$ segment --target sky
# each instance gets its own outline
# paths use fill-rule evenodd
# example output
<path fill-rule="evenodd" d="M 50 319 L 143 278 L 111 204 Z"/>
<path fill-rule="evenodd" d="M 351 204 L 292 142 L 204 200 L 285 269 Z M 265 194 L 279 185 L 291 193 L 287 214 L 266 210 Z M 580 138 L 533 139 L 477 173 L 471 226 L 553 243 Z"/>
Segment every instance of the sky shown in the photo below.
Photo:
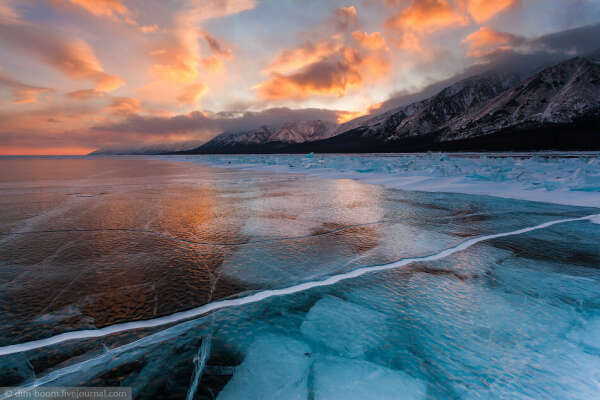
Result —
<path fill-rule="evenodd" d="M 100 148 L 127 148 L 186 143 L 201 143 L 224 131 L 240 131 L 294 120 L 321 119 L 340 123 L 381 110 L 426 90 L 432 91 L 453 79 L 483 68 L 504 65 L 528 65 L 548 59 L 575 56 L 600 45 L 600 0 L 127 0 L 0 0 L 0 155 L 49 154 L 85 154 Z"/>

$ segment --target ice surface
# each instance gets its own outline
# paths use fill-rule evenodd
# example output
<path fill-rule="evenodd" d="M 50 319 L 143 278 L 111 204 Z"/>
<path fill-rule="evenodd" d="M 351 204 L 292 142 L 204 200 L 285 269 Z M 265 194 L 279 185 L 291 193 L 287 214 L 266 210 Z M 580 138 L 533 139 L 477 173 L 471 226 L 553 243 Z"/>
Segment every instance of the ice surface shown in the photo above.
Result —
<path fill-rule="evenodd" d="M 512 257 L 505 260 L 500 267 L 494 269 L 490 275 L 494 282 L 503 286 L 511 293 L 522 293 L 537 298 L 543 298 L 555 305 L 600 306 L 600 273 L 571 265 L 538 261 L 534 264 L 529 260 Z"/>
<path fill-rule="evenodd" d="M 396 191 L 347 179 L 333 180 L 258 172 L 207 168 L 187 163 L 168 163 L 189 168 L 194 176 L 178 176 L 162 187 L 157 176 L 143 182 L 144 190 L 80 198 L 68 211 L 22 222 L 24 229 L 49 231 L 25 239 L 11 215 L 2 235 L 10 235 L 0 252 L 5 267 L 0 270 L 2 341 L 0 348 L 0 382 L 25 386 L 131 385 L 138 398 L 186 397 L 201 398 L 275 398 L 391 398 L 412 394 L 430 399 L 594 399 L 600 391 L 600 269 L 599 227 L 578 216 L 598 214 L 597 210 L 457 194 Z M 588 160 L 455 158 L 433 155 L 405 157 L 347 157 L 347 177 L 418 186 L 427 184 L 429 189 L 478 187 L 499 192 L 514 184 L 536 197 L 539 192 L 562 199 L 568 193 L 586 201 L 597 196 L 597 163 Z M 328 168 L 329 156 L 314 155 L 312 159 L 274 156 L 264 163 L 269 169 L 341 175 L 340 169 Z M 197 352 L 203 337 L 213 337 L 210 353 Z M 200 182 L 211 190 L 196 191 L 172 184 L 180 181 L 193 188 Z M 143 200 L 145 213 L 129 210 L 134 201 Z M 19 197 L 4 201 L 19 210 Z M 106 180 L 125 191 L 128 183 Z M 131 229 L 116 236 L 105 229 Z M 84 233 L 74 230 L 81 227 L 100 231 Z M 295 167 L 276 164 L 288 158 Z M 427 159 L 436 169 L 421 169 Z M 564 173 L 568 180 L 551 180 Z M 211 292 L 223 283 L 226 290 Z M 74 232 L 53 232 L 60 227 Z"/>
<path fill-rule="evenodd" d="M 581 348 L 569 345 L 564 338 L 573 323 L 579 319 L 576 309 L 565 304 L 557 305 L 548 299 L 517 295 L 480 286 L 479 281 L 463 281 L 451 275 L 436 275 L 416 273 L 398 295 L 406 298 L 406 311 L 410 322 L 404 328 L 410 331 L 415 344 L 413 351 L 421 356 L 431 368 L 429 373 L 439 377 L 433 381 L 451 383 L 447 388 L 437 388 L 439 392 L 453 393 L 463 398 L 492 397 L 522 398 L 529 396 L 536 398 L 585 398 L 598 389 L 600 375 L 582 376 L 577 367 L 578 363 L 599 363 L 600 359 L 586 354 Z M 553 292 L 545 292 L 549 296 L 557 296 L 560 285 L 569 285 L 562 277 L 550 276 L 539 270 L 537 280 L 547 279 L 542 286 L 555 288 Z M 515 275 L 502 286 L 510 289 L 521 276 Z M 593 325 L 582 329 L 586 332 L 593 332 Z M 572 338 L 577 337 L 577 333 L 572 333 Z M 496 269 L 503 268 L 501 263 Z"/>
<path fill-rule="evenodd" d="M 306 344 L 294 339 L 284 336 L 268 335 L 259 338 L 250 346 L 243 362 L 236 370 L 233 376 L 223 390 L 219 393 L 218 400 L 237 400 L 241 399 L 254 400 L 274 399 L 289 400 L 303 400 L 308 398 L 308 376 L 312 360 L 310 347 Z"/>
<path fill-rule="evenodd" d="M 595 316 L 584 322 L 580 326 L 576 326 L 569 332 L 568 337 L 570 339 L 574 342 L 578 344 L 582 344 L 591 348 L 597 351 L 600 351 L 600 316 Z"/>
<path fill-rule="evenodd" d="M 329 347 L 341 355 L 349 357 L 361 357 L 368 351 L 376 348 L 384 342 L 387 331 L 386 316 L 378 312 L 343 300 L 332 296 L 327 296 L 320 300 L 310 309 L 301 327 L 302 334 L 311 340 L 323 346 Z"/>
<path fill-rule="evenodd" d="M 424 382 L 401 371 L 392 370 L 373 363 L 361 360 L 354 360 L 332 357 L 327 357 L 316 361 L 313 368 L 314 380 L 314 400 L 368 400 L 399 399 L 414 400 L 426 398 L 426 386 Z"/>
<path fill-rule="evenodd" d="M 282 172 L 304 173 L 335 178 L 350 178 L 397 188 L 437 192 L 450 192 L 472 194 L 487 194 L 502 197 L 586 206 L 597 206 L 600 199 L 600 155 L 591 152 L 588 156 L 560 157 L 552 153 L 537 155 L 518 155 L 498 157 L 469 154 L 462 156 L 429 153 L 425 154 L 384 156 L 364 155 L 357 156 L 337 155 L 315 155 L 310 158 L 292 155 L 262 156 L 206 156 L 186 157 L 187 160 L 225 167 L 263 169 Z"/>
<path fill-rule="evenodd" d="M 9 386 L 15 386 L 23 382 L 36 376 L 32 365 L 25 354 L 15 354 L 3 358 L 0 363 L 0 367 L 2 370 L 2 385 Z"/>

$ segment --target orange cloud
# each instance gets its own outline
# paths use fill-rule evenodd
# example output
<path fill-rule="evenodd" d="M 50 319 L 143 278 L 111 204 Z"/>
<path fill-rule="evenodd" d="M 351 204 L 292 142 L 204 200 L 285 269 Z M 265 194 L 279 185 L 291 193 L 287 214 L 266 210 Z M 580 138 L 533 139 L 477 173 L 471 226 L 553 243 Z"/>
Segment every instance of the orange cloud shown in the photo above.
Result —
<path fill-rule="evenodd" d="M 192 7 L 177 14 L 175 18 L 175 26 L 172 37 L 162 46 L 150 53 L 157 59 L 157 63 L 151 67 L 151 73 L 156 78 L 171 82 L 189 84 L 194 83 L 198 76 L 198 70 L 202 64 L 212 71 L 222 69 L 222 61 L 209 57 L 202 58 L 199 40 L 202 37 L 214 55 L 224 59 L 230 59 L 233 51 L 223 45 L 212 35 L 206 31 L 199 30 L 198 27 L 204 20 L 222 17 L 244 11 L 255 7 L 257 3 L 253 0 L 209 0 L 200 5 L 190 2 Z"/>
<path fill-rule="evenodd" d="M 22 20 L 21 19 L 18 13 L 8 4 L 4 3 L 0 1 L 0 22 L 3 23 L 18 23 Z"/>
<path fill-rule="evenodd" d="M 168 44 L 168 46 L 154 51 L 151 54 L 158 59 L 158 63 L 152 66 L 151 70 L 151 74 L 162 80 L 178 83 L 191 83 L 195 81 L 198 75 L 198 69 L 201 62 L 198 49 L 196 33 L 192 32 L 181 32 L 178 37 L 174 42 Z"/>
<path fill-rule="evenodd" d="M 357 31 L 352 32 L 352 37 L 364 47 L 368 49 L 375 50 L 388 50 L 386 42 L 382 35 L 378 32 L 374 32 L 370 34 L 365 32 Z"/>
<path fill-rule="evenodd" d="M 81 80 L 90 80 L 94 82 L 97 90 L 106 91 L 111 91 L 126 84 L 121 78 L 106 73 L 90 46 L 81 39 L 68 39 L 58 35 L 55 31 L 51 31 L 38 26 L 26 23 L 18 23 L 14 24 L 0 24 L 0 38 L 6 44 L 19 50 L 28 52 L 41 61 L 65 74 L 72 79 Z"/>
<path fill-rule="evenodd" d="M 135 89 L 136 97 L 145 99 L 144 100 L 159 104 L 164 107 L 171 106 L 175 102 L 181 85 L 176 85 L 172 83 L 161 80 L 155 80 Z"/>
<path fill-rule="evenodd" d="M 32 103 L 37 101 L 37 96 L 42 93 L 51 91 L 51 89 L 33 86 L 25 84 L 6 75 L 0 72 L 0 89 L 5 88 L 10 91 L 13 103 L 17 104 Z"/>
<path fill-rule="evenodd" d="M 199 28 L 208 20 L 225 17 L 256 8 L 257 0 L 205 0 L 201 1 L 189 0 L 184 3 L 184 8 L 175 15 L 172 36 L 160 47 L 151 53 L 158 61 L 149 69 L 152 76 L 161 80 L 189 85 L 195 83 L 199 72 L 199 68 L 203 65 L 211 71 L 220 71 L 223 66 L 221 61 L 211 57 L 202 57 L 200 43 L 200 38 L 204 40 L 214 55 L 224 59 L 231 59 L 233 55 L 232 51 L 217 40 L 214 36 Z"/>
<path fill-rule="evenodd" d="M 408 29 L 419 32 L 431 32 L 446 28 L 464 26 L 469 24 L 469 18 L 460 10 L 454 7 L 446 0 L 412 0 L 410 6 L 386 21 L 386 26 L 393 29 L 403 30 Z"/>
<path fill-rule="evenodd" d="M 419 39 L 414 33 L 410 32 L 404 32 L 400 39 L 393 39 L 392 42 L 396 47 L 402 50 L 406 50 L 411 51 L 417 53 L 423 53 L 424 51 L 422 47 Z"/>
<path fill-rule="evenodd" d="M 522 42 L 525 39 L 505 32 L 500 32 L 487 27 L 482 27 L 477 31 L 472 33 L 465 38 L 462 42 L 468 45 L 467 55 L 471 57 L 483 57 L 499 49 L 508 49 Z"/>
<path fill-rule="evenodd" d="M 274 73 L 271 78 L 255 87 L 258 91 L 258 95 L 263 99 L 273 100 L 288 99 L 302 100 L 314 95 L 321 96 L 344 96 L 350 90 L 373 80 L 381 78 L 389 69 L 389 63 L 385 59 L 371 55 L 363 56 L 355 49 L 348 47 L 344 47 L 337 54 L 309 65 L 294 73 L 287 75 L 279 73 Z"/>
<path fill-rule="evenodd" d="M 383 103 L 379 102 L 371 105 L 366 110 L 362 111 L 337 111 L 337 123 L 340 124 L 353 120 L 362 116 L 368 115 L 378 110 L 382 107 Z"/>
<path fill-rule="evenodd" d="M 283 51 L 277 55 L 273 61 L 265 68 L 264 72 L 269 73 L 287 73 L 299 69 L 316 62 L 340 50 L 341 45 L 325 41 L 315 44 L 311 42 L 306 42 L 303 46 L 293 49 Z"/>
<path fill-rule="evenodd" d="M 388 49 L 384 37 L 378 32 L 368 33 L 356 30 L 350 35 L 339 32 L 319 42 L 306 42 L 302 46 L 280 52 L 275 58 L 262 72 L 270 74 L 270 78 L 254 87 L 259 97 L 264 100 L 303 100 L 313 96 L 344 96 L 351 90 L 382 78 L 388 74 L 391 67 L 385 53 Z M 338 29 L 346 29 L 356 24 L 357 12 L 355 6 L 337 8 L 327 22 L 333 21 Z M 357 41 L 361 45 L 360 48 L 355 47 Z"/>
<path fill-rule="evenodd" d="M 125 17 L 128 22 L 133 23 L 130 17 L 131 14 L 129 9 L 125 6 L 121 0 L 67 0 L 71 3 L 80 6 L 90 13 L 96 16 L 108 17 L 112 19 L 116 19 L 120 17 Z"/>
<path fill-rule="evenodd" d="M 128 115 L 138 113 L 142 109 L 140 101 L 134 98 L 126 97 L 114 97 L 111 104 L 107 109 L 110 113 L 122 115 Z"/>
<path fill-rule="evenodd" d="M 157 24 L 152 24 L 154 25 L 145 25 L 140 27 L 140 30 L 144 33 L 152 33 L 157 32 L 159 28 Z"/>
<path fill-rule="evenodd" d="M 47 62 L 74 79 L 89 79 L 95 82 L 97 90 L 106 92 L 114 90 L 126 84 L 121 78 L 105 73 L 100 63 L 91 49 L 86 43 L 78 39 L 67 43 L 55 49 L 56 53 L 52 54 L 47 53 L 43 55 Z"/>
<path fill-rule="evenodd" d="M 305 99 L 313 95 L 343 96 L 351 88 L 359 86 L 362 82 L 362 78 L 359 72 L 351 66 L 347 64 L 320 62 L 310 66 L 305 70 L 288 76 L 280 74 L 276 74 L 266 81 L 257 86 L 259 97 L 270 100 L 285 99 Z"/>
<path fill-rule="evenodd" d="M 209 56 L 211 57 L 203 58 L 202 62 L 204 66 L 208 71 L 215 72 L 220 72 L 224 70 L 224 64 L 222 60 L 215 56 Z"/>
<path fill-rule="evenodd" d="M 361 75 L 365 81 L 373 81 L 378 80 L 388 75 L 390 71 L 391 67 L 389 61 L 385 58 L 380 57 L 372 55 L 368 55 L 361 58 L 360 63 Z"/>
<path fill-rule="evenodd" d="M 205 95 L 209 88 L 203 84 L 199 83 L 197 84 L 193 84 L 187 86 L 182 89 L 177 97 L 177 101 L 181 104 L 191 105 L 195 104 Z"/>
<path fill-rule="evenodd" d="M 74 91 L 67 93 L 67 96 L 72 99 L 79 100 L 86 100 L 92 98 L 100 97 L 104 97 L 105 93 L 104 92 L 93 89 L 85 89 L 81 90 Z"/>
<path fill-rule="evenodd" d="M 494 17 L 499 13 L 517 4 L 518 0 L 467 0 L 467 9 L 473 18 L 478 23 L 482 23 L 487 21 Z"/>
<path fill-rule="evenodd" d="M 361 111 L 339 111 L 337 114 L 337 121 L 335 121 L 339 124 L 342 124 L 362 116 L 366 115 L 366 113 Z"/>

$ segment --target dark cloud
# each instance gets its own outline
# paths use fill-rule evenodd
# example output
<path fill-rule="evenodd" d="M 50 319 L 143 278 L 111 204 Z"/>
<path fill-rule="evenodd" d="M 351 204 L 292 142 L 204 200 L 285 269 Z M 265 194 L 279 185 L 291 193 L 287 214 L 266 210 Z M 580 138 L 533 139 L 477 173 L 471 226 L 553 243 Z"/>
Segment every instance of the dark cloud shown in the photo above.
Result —
<path fill-rule="evenodd" d="M 584 54 L 592 52 L 600 48 L 600 23 L 598 24 L 590 25 L 543 36 L 529 42 L 530 46 L 535 49 L 548 52 L 571 54 Z"/>
<path fill-rule="evenodd" d="M 518 49 L 501 49 L 484 55 L 481 61 L 448 79 L 433 83 L 416 92 L 409 92 L 405 91 L 392 94 L 389 99 L 384 102 L 378 113 L 392 108 L 404 106 L 414 102 L 423 100 L 436 94 L 444 88 L 465 78 L 490 71 L 494 71 L 517 74 L 523 79 L 546 67 L 576 56 L 584 56 L 600 50 L 600 24 L 595 24 L 546 35 L 532 39 L 520 39 Z"/>
<path fill-rule="evenodd" d="M 213 53 L 221 56 L 225 58 L 232 58 L 232 50 L 224 45 L 220 42 L 210 33 L 206 31 L 202 31 L 202 36 L 206 43 Z"/>

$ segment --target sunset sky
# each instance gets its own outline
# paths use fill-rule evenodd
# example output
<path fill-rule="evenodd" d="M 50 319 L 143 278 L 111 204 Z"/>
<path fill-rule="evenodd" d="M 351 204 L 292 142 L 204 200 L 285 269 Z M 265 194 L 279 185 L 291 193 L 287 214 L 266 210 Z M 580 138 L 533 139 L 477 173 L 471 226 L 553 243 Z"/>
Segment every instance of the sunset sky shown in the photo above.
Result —
<path fill-rule="evenodd" d="M 84 154 L 99 148 L 206 140 L 223 131 L 248 129 L 287 120 L 320 119 L 342 122 L 381 108 L 393 100 L 478 67 L 499 62 L 501 57 L 546 54 L 576 55 L 587 49 L 575 35 L 556 36 L 551 34 L 587 26 L 599 33 L 600 0 L 159 0 L 0 0 L 0 154 Z"/>

